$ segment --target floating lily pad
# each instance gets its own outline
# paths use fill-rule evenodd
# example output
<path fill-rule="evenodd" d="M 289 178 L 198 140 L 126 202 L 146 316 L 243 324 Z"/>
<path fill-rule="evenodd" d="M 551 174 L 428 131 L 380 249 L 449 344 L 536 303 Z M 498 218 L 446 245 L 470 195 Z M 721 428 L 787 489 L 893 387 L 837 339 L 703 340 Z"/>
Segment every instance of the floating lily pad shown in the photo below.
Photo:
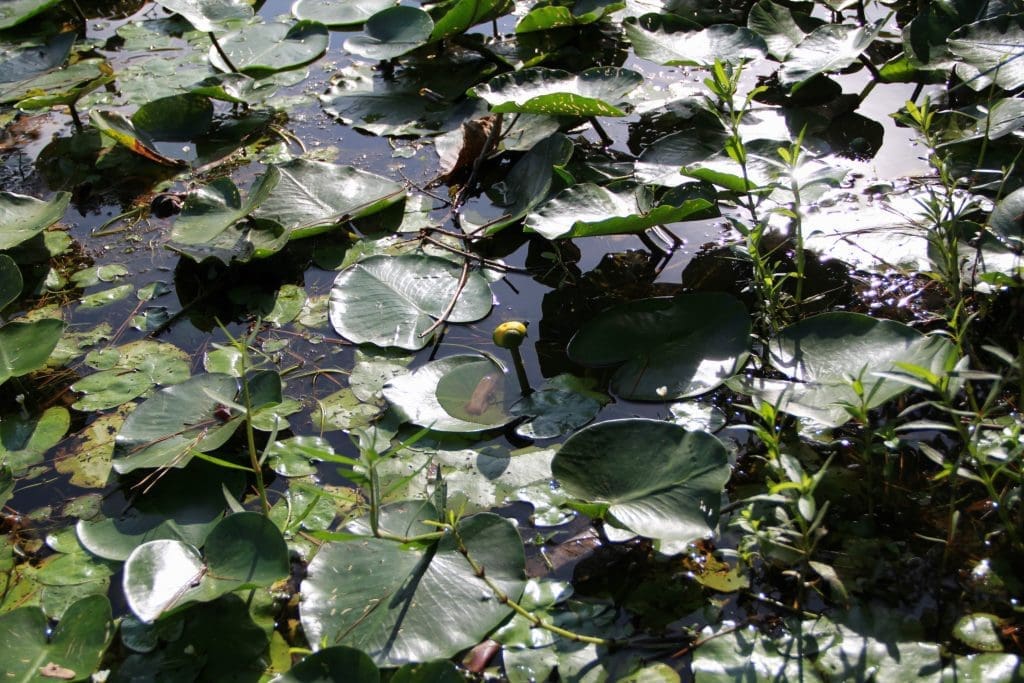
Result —
<path fill-rule="evenodd" d="M 852 418 L 844 404 L 876 408 L 908 390 L 908 384 L 882 377 L 877 373 L 900 372 L 899 364 L 909 364 L 923 367 L 940 376 L 945 374 L 955 353 L 953 345 L 945 338 L 934 336 L 928 337 L 902 323 L 846 312 L 833 312 L 813 316 L 784 329 L 769 342 L 769 360 L 774 368 L 786 374 L 791 380 L 743 378 L 729 384 L 736 389 L 773 404 L 783 411 L 831 426 L 839 426 Z M 855 379 L 862 383 L 863 396 L 859 397 L 854 387 Z"/>
<path fill-rule="evenodd" d="M 275 222 L 285 228 L 289 238 L 301 238 L 317 234 L 333 228 L 343 221 L 354 219 L 374 213 L 404 198 L 405 192 L 402 184 L 356 168 L 303 159 L 295 160 L 272 167 L 278 181 L 254 211 L 254 217 Z"/>
<path fill-rule="evenodd" d="M 190 602 L 208 602 L 237 589 L 264 587 L 286 576 L 289 569 L 287 545 L 274 523 L 259 513 L 243 512 L 227 516 L 212 530 L 206 540 L 202 555 L 194 546 L 175 540 L 156 540 L 142 544 L 131 553 L 124 565 L 123 590 L 131 611 L 143 622 L 152 622 L 165 613 Z"/>
<path fill-rule="evenodd" d="M 324 545 L 311 563 L 301 589 L 300 618 L 310 644 L 330 643 L 355 647 L 370 655 L 377 664 L 393 666 L 451 656 L 479 642 L 512 612 L 476 574 L 459 548 L 465 548 L 475 563 L 486 568 L 487 578 L 509 597 L 518 601 L 525 585 L 523 547 L 513 523 L 494 514 L 484 513 L 463 519 L 434 544 L 427 546 L 401 544 L 369 537 L 356 543 L 337 542 Z"/>
<path fill-rule="evenodd" d="M 0 652 L 0 668 L 14 681 L 43 681 L 57 679 L 71 681 L 87 680 L 98 667 L 115 631 L 110 604 L 106 596 L 94 595 L 80 600 L 68 608 L 60 622 L 52 631 L 42 610 L 38 607 L 25 607 L 0 616 L 0 637 L 6 645 Z"/>
<path fill-rule="evenodd" d="M 144 340 L 140 340 L 117 347 L 91 352 L 86 356 L 86 364 L 99 371 L 76 382 L 71 389 L 86 394 L 73 405 L 76 409 L 85 411 L 98 410 L 116 407 L 141 395 L 156 385 L 171 385 L 185 381 L 190 375 L 190 358 L 185 352 L 172 344 Z"/>
<path fill-rule="evenodd" d="M 496 76 L 486 83 L 470 89 L 469 94 L 484 99 L 493 113 L 528 113 L 555 116 L 625 116 L 628 108 L 628 95 L 642 83 L 643 78 L 639 73 L 627 69 L 608 67 L 595 67 L 576 74 L 543 67 L 532 67 Z"/>
<path fill-rule="evenodd" d="M 0 225 L 4 226 L 0 234 L 0 250 L 10 249 L 32 238 L 62 218 L 69 204 L 71 197 L 69 192 L 57 192 L 50 201 L 39 200 L 33 197 L 6 192 L 0 192 Z"/>
<path fill-rule="evenodd" d="M 220 38 L 220 45 L 236 69 L 257 79 L 265 78 L 277 72 L 299 68 L 317 59 L 326 51 L 329 41 L 329 34 L 326 26 L 314 21 L 300 21 L 294 24 L 288 24 L 276 22 L 250 25 Z M 215 47 L 211 46 L 208 59 L 215 67 L 223 71 L 233 71 L 223 59 Z"/>
<path fill-rule="evenodd" d="M 513 0 L 457 0 L 453 3 L 446 6 L 446 11 L 438 17 L 431 35 L 431 41 L 437 41 L 452 37 L 463 33 L 473 26 L 483 22 L 495 20 L 510 11 L 514 5 Z"/>
<path fill-rule="evenodd" d="M 153 139 L 148 133 L 136 127 L 132 121 L 119 112 L 94 109 L 89 114 L 93 125 L 110 138 L 134 153 L 148 160 L 163 166 L 174 167 L 185 166 L 184 161 L 168 157 L 159 152 Z"/>
<path fill-rule="evenodd" d="M 365 33 L 348 38 L 344 44 L 346 50 L 356 55 L 377 60 L 389 60 L 407 53 L 428 43 L 435 25 L 429 14 L 417 7 L 403 6 L 387 7 L 366 20 Z"/>
<path fill-rule="evenodd" d="M 48 357 L 56 346 L 64 329 L 64 324 L 61 320 L 45 319 L 32 322 L 12 322 L 0 328 L 0 384 L 6 382 L 9 378 L 23 376 L 44 366 Z"/>
<path fill-rule="evenodd" d="M 535 439 L 552 438 L 567 434 L 591 421 L 600 410 L 602 403 L 592 396 L 563 388 L 547 387 L 533 393 L 514 404 L 510 410 L 510 414 L 530 418 L 526 422 L 516 427 L 516 433 L 524 438 Z"/>
<path fill-rule="evenodd" d="M 568 355 L 575 361 L 588 366 L 602 367 L 623 364 L 613 375 L 610 389 L 624 398 L 639 400 L 669 400 L 698 395 L 714 389 L 742 368 L 749 354 L 750 318 L 742 304 L 729 295 L 717 293 L 686 294 L 674 299 L 656 298 L 622 304 L 600 314 L 584 325 L 568 346 Z"/>
<path fill-rule="evenodd" d="M 430 335 L 422 335 L 444 311 L 458 292 L 458 301 L 446 319 L 451 323 L 471 322 L 485 317 L 492 307 L 492 295 L 486 279 L 478 272 L 470 272 L 462 289 L 459 293 L 460 267 L 454 263 L 439 257 L 423 255 L 371 256 L 342 271 L 334 282 L 330 302 L 330 321 L 335 330 L 350 341 L 415 350 L 422 348 L 430 341 Z"/>
<path fill-rule="evenodd" d="M 278 172 L 272 167 L 255 182 L 244 201 L 234 183 L 229 178 L 220 178 L 189 193 L 181 212 L 172 228 L 171 239 L 178 244 L 197 245 L 210 242 L 254 211 L 266 198 L 280 179 Z"/>
<path fill-rule="evenodd" d="M 46 452 L 62 439 L 70 426 L 70 415 L 65 407 L 54 406 L 47 409 L 38 417 L 16 415 L 4 416 L 0 423 L 0 466 L 5 466 L 15 471 L 20 471 L 41 463 Z"/>
<path fill-rule="evenodd" d="M 208 452 L 224 444 L 236 430 L 242 418 L 239 414 L 224 421 L 214 413 L 223 405 L 234 402 L 237 394 L 237 380 L 232 377 L 216 374 L 197 375 L 184 382 L 162 389 L 140 405 L 125 422 L 117 437 L 117 451 L 114 462 L 115 471 L 123 474 L 141 468 L 171 467 L 184 468 L 192 458 L 195 451 Z"/>
<path fill-rule="evenodd" d="M 794 90 L 818 74 L 840 70 L 853 64 L 878 36 L 885 23 L 881 21 L 876 24 L 861 27 L 841 24 L 826 24 L 816 29 L 805 37 L 786 57 L 780 75 L 780 80 L 783 84 L 792 85 Z"/>
<path fill-rule="evenodd" d="M 438 431 L 453 432 L 478 432 L 501 427 L 514 419 L 504 405 L 507 382 L 503 368 L 488 357 L 476 355 L 457 355 L 431 362 L 410 373 L 396 377 L 384 386 L 383 395 L 401 415 L 410 422 Z"/>
<path fill-rule="evenodd" d="M 273 679 L 273 683 L 328 683 L 341 680 L 351 683 L 380 683 L 380 671 L 371 658 L 359 649 L 343 646 L 333 646 L 318 651 L 306 657 L 287 672 Z"/>
<path fill-rule="evenodd" d="M 349 27 L 361 24 L 375 14 L 395 5 L 395 0 L 298 0 L 292 7 L 292 12 L 298 19 L 316 21 L 333 28 Z"/>
<path fill-rule="evenodd" d="M 713 198 L 695 196 L 688 188 L 674 187 L 657 197 L 646 186 L 628 185 L 614 189 L 590 183 L 581 183 L 569 187 L 525 217 L 525 228 L 549 239 L 558 239 L 619 234 L 636 234 L 657 226 L 698 217 L 710 217 L 715 209 Z"/>
<path fill-rule="evenodd" d="M 959 28 L 948 37 L 947 44 L 950 51 L 964 61 L 955 67 L 958 74 L 973 90 L 981 90 L 993 82 L 1005 90 L 1015 90 L 1024 84 L 1024 14 L 1006 14 L 981 20 Z"/>
<path fill-rule="evenodd" d="M 179 14 L 192 24 L 198 31 L 211 32 L 223 29 L 228 22 L 233 21 L 250 19 L 253 15 L 253 7 L 245 0 L 155 0 L 156 3 L 171 12 Z"/>
<path fill-rule="evenodd" d="M 552 473 L 568 494 L 595 507 L 612 524 L 647 537 L 678 543 L 688 543 L 712 536 L 716 526 L 721 495 L 730 473 L 726 449 L 716 438 L 702 431 L 690 432 L 675 424 L 645 419 L 624 419 L 599 423 L 585 428 L 566 440 L 552 462 Z"/>
<path fill-rule="evenodd" d="M 762 58 L 766 53 L 767 47 L 763 39 L 750 29 L 730 24 L 717 24 L 699 31 L 682 32 L 666 30 L 660 15 L 646 15 L 637 22 L 624 22 L 623 27 L 638 56 L 663 65 L 710 66 L 717 61 L 734 63 Z"/>

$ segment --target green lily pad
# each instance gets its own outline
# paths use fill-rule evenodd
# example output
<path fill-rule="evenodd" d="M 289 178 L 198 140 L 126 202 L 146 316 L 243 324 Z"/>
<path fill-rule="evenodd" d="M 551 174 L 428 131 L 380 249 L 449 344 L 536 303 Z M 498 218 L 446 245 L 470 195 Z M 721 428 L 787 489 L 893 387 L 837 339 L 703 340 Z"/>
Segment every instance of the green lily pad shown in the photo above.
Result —
<path fill-rule="evenodd" d="M 462 220 L 464 228 L 469 232 L 486 225 L 485 234 L 493 234 L 523 219 L 528 213 L 547 199 L 553 183 L 556 168 L 566 164 L 573 153 L 573 145 L 567 137 L 561 134 L 555 134 L 535 144 L 508 172 L 504 180 L 491 187 L 491 193 L 500 195 L 502 201 L 498 202 L 503 218 L 495 221 L 473 215 L 471 206 L 467 208 Z"/>
<path fill-rule="evenodd" d="M 195 452 L 209 452 L 223 445 L 236 430 L 241 421 L 241 415 L 235 415 L 224 421 L 216 414 L 217 408 L 234 402 L 237 394 L 237 379 L 217 374 L 206 374 L 192 377 L 184 382 L 162 389 L 140 405 L 125 422 L 117 436 L 114 469 L 122 474 L 141 468 L 186 467 Z"/>
<path fill-rule="evenodd" d="M 435 25 L 429 14 L 417 7 L 403 6 L 387 7 L 366 20 L 364 34 L 349 37 L 344 44 L 345 50 L 359 56 L 377 60 L 389 60 L 407 53 L 428 43 Z"/>
<path fill-rule="evenodd" d="M 298 19 L 316 21 L 333 28 L 350 27 L 361 24 L 377 13 L 395 5 L 395 0 L 298 0 L 292 7 L 292 12 Z"/>
<path fill-rule="evenodd" d="M 600 410 L 602 404 L 592 396 L 559 388 L 545 388 L 527 396 L 513 405 L 510 410 L 511 415 L 529 417 L 529 420 L 516 427 L 515 432 L 524 438 L 533 439 L 553 438 L 569 433 L 591 421 Z"/>
<path fill-rule="evenodd" d="M 10 256 L 0 253 L 0 311 L 14 301 L 20 296 L 23 288 L 23 279 L 20 271 L 16 263 Z"/>
<path fill-rule="evenodd" d="M 656 226 L 701 217 L 708 217 L 716 205 L 707 198 L 694 196 L 687 187 L 671 187 L 656 199 L 650 189 L 645 186 L 627 184 L 622 188 L 614 189 L 590 183 L 581 183 L 569 187 L 525 217 L 525 230 L 536 232 L 549 239 L 564 239 L 578 237 L 641 233 Z"/>
<path fill-rule="evenodd" d="M 116 434 L 133 406 L 126 406 L 116 411 L 100 415 L 90 422 L 87 427 L 74 435 L 54 460 L 55 469 L 62 474 L 70 475 L 70 484 L 85 488 L 104 488 L 110 477 Z"/>
<path fill-rule="evenodd" d="M 623 22 L 624 31 L 633 45 L 636 55 L 662 65 L 689 66 L 711 66 L 717 61 L 733 63 L 763 58 L 767 51 L 765 41 L 752 30 L 732 24 L 717 24 L 699 31 L 682 32 L 666 30 L 660 15 L 647 15 L 636 21 Z"/>
<path fill-rule="evenodd" d="M 159 539 L 172 539 L 201 548 L 208 534 L 221 519 L 225 510 L 225 491 L 236 497 L 241 495 L 245 486 L 245 474 L 238 470 L 232 470 L 197 461 L 186 470 L 173 470 L 164 474 L 129 506 L 119 505 L 103 519 L 79 520 L 75 530 L 82 546 L 98 557 L 122 563 L 140 544 Z"/>
<path fill-rule="evenodd" d="M 515 32 L 520 35 L 538 31 L 543 31 L 572 26 L 583 26 L 592 24 L 613 13 L 624 8 L 627 4 L 618 0 L 605 0 L 601 2 L 578 3 L 573 7 L 558 5 L 535 6 L 517 22 Z"/>
<path fill-rule="evenodd" d="M 65 435 L 70 425 L 70 415 L 65 407 L 55 406 L 47 409 L 37 417 L 16 415 L 4 416 L 0 423 L 0 466 L 7 466 L 16 472 L 41 463 L 47 451 L 58 443 Z"/>
<path fill-rule="evenodd" d="M 448 657 L 479 642 L 512 612 L 477 575 L 460 549 L 464 548 L 475 563 L 486 568 L 488 579 L 513 600 L 519 600 L 525 584 L 523 547 L 519 535 L 512 523 L 496 515 L 485 513 L 462 519 L 437 542 L 428 546 L 402 544 L 369 537 L 356 543 L 336 542 L 324 545 L 309 566 L 301 588 L 300 618 L 307 638 L 311 644 L 349 645 L 368 653 L 377 664 L 391 666 Z"/>
<path fill-rule="evenodd" d="M 220 38 L 220 45 L 236 69 L 257 79 L 265 78 L 277 72 L 299 68 L 319 58 L 326 51 L 329 41 L 328 28 L 318 22 L 305 20 L 292 24 L 274 22 L 250 25 Z M 216 48 L 211 46 L 209 56 L 210 63 L 222 71 L 233 71 L 224 60 Z"/>
<path fill-rule="evenodd" d="M 81 60 L 65 67 L 48 71 L 20 81 L 0 84 L 0 103 L 16 103 L 20 107 L 24 105 L 30 109 L 47 108 L 54 105 L 72 103 L 82 96 L 113 79 L 109 64 L 103 58 L 91 58 Z"/>
<path fill-rule="evenodd" d="M 978 612 L 962 616 L 953 627 L 953 634 L 959 641 L 976 650 L 986 652 L 1000 652 L 1004 649 L 999 636 L 999 629 L 1001 621 L 996 615 Z"/>
<path fill-rule="evenodd" d="M 274 523 L 259 513 L 241 512 L 225 517 L 207 536 L 202 556 L 194 546 L 175 540 L 156 540 L 142 544 L 131 553 L 124 565 L 123 590 L 130 609 L 142 622 L 151 622 L 170 610 L 191 602 L 208 602 L 234 590 L 267 586 L 288 574 L 289 566 L 287 545 Z"/>
<path fill-rule="evenodd" d="M 6 0 L 0 7 L 0 30 L 4 30 L 15 26 L 57 5 L 62 0 Z"/>
<path fill-rule="evenodd" d="M 729 295 L 718 293 L 694 293 L 680 296 L 674 299 L 658 298 L 626 303 L 607 310 L 586 323 L 570 342 L 567 350 L 571 359 L 584 365 L 602 367 L 622 364 L 612 376 L 611 390 L 624 398 L 636 400 L 670 400 L 698 395 L 714 389 L 742 368 L 749 354 L 750 318 L 742 304 Z"/>
<path fill-rule="evenodd" d="M 821 24 L 821 20 L 811 19 L 805 14 L 795 14 L 789 7 L 767 0 L 761 0 L 752 7 L 748 16 L 747 27 L 759 34 L 764 40 L 770 55 L 781 61 L 807 36 L 806 31 L 815 28 L 814 24 Z"/>
<path fill-rule="evenodd" d="M 642 83 L 643 78 L 639 73 L 627 69 L 608 67 L 595 67 L 576 74 L 543 67 L 530 67 L 519 71 L 498 75 L 487 82 L 470 89 L 469 94 L 487 101 L 493 113 L 528 113 L 555 116 L 625 116 L 629 94 Z"/>
<path fill-rule="evenodd" d="M 3 227 L 0 237 L 0 251 L 13 248 L 35 236 L 62 218 L 70 202 L 71 194 L 63 191 L 55 194 L 51 201 L 43 201 L 33 197 L 6 192 L 0 192 L 0 223 Z"/>
<path fill-rule="evenodd" d="M 600 423 L 584 428 L 566 440 L 552 462 L 552 473 L 569 495 L 603 510 L 603 516 L 614 525 L 647 537 L 678 543 L 689 543 L 714 535 L 722 491 L 731 474 L 726 449 L 716 438 L 702 431 L 690 432 L 675 424 L 645 419 L 624 419 Z"/>
<path fill-rule="evenodd" d="M 773 404 L 783 411 L 831 426 L 840 426 L 852 418 L 843 404 L 876 408 L 908 390 L 908 384 L 880 376 L 879 373 L 900 372 L 899 363 L 923 367 L 940 376 L 944 375 L 956 349 L 947 339 L 935 336 L 928 337 L 902 323 L 846 312 L 834 312 L 813 316 L 784 329 L 769 342 L 769 361 L 774 368 L 786 374 L 791 380 L 743 378 L 729 384 L 733 388 Z M 854 379 L 863 384 L 863 400 L 854 390 Z"/>
<path fill-rule="evenodd" d="M 290 238 L 300 238 L 322 233 L 345 221 L 372 214 L 404 198 L 405 192 L 402 184 L 356 168 L 303 159 L 295 160 L 272 167 L 278 179 L 270 191 L 252 214 L 257 218 L 276 222 L 284 228 Z"/>
<path fill-rule="evenodd" d="M 504 404 L 507 380 L 503 368 L 488 357 L 476 355 L 457 355 L 430 362 L 410 373 L 393 378 L 383 389 L 384 396 L 407 421 L 436 431 L 453 432 L 480 432 L 501 427 L 514 419 L 507 411 Z"/>
<path fill-rule="evenodd" d="M 792 85 L 794 91 L 816 75 L 843 69 L 853 64 L 878 36 L 884 25 L 883 20 L 872 26 L 857 26 L 841 24 L 827 24 L 819 27 L 806 36 L 786 57 L 779 75 L 780 81 L 786 85 Z"/>
<path fill-rule="evenodd" d="M 336 279 L 331 294 L 329 320 L 337 332 L 354 343 L 370 343 L 380 346 L 417 350 L 429 344 L 430 335 L 423 335 L 443 312 L 458 291 L 460 268 L 455 263 L 439 257 L 425 255 L 371 256 L 342 271 Z M 478 272 L 470 272 L 447 321 L 454 323 L 477 321 L 487 315 L 492 307 L 492 294 L 486 279 Z"/>
<path fill-rule="evenodd" d="M 86 394 L 72 405 L 76 410 L 93 411 L 116 407 L 136 398 L 157 385 L 171 385 L 185 381 L 190 375 L 190 357 L 175 345 L 147 340 L 140 340 L 122 346 L 89 353 L 86 358 L 86 363 L 99 371 L 76 382 L 70 389 Z"/>
<path fill-rule="evenodd" d="M 974 90 L 981 90 L 993 83 L 1006 90 L 1015 90 L 1024 84 L 1024 13 L 1000 15 L 963 26 L 948 36 L 947 43 L 949 50 L 963 61 L 956 66 L 956 73 Z"/>
<path fill-rule="evenodd" d="M 1002 199 L 996 206 L 989 217 L 989 225 L 994 233 L 1013 250 L 1018 253 L 1024 252 L 1024 226 L 1019 218 L 1024 211 L 1024 188 L 1019 188 Z"/>
<path fill-rule="evenodd" d="M 273 166 L 267 172 L 258 178 L 243 201 L 237 188 L 229 178 L 219 178 L 207 185 L 190 192 L 171 231 L 172 242 L 185 245 L 197 245 L 212 242 L 222 233 L 244 219 L 264 201 L 280 179 L 280 175 Z"/>
<path fill-rule="evenodd" d="M 191 93 L 186 93 L 152 100 L 141 106 L 130 119 L 137 131 L 144 131 L 152 140 L 171 141 L 190 141 L 199 139 L 209 131 L 213 118 L 213 106 L 209 98 Z"/>
<path fill-rule="evenodd" d="M 155 0 L 156 3 L 171 12 L 181 15 L 199 31 L 210 32 L 222 30 L 227 22 L 250 19 L 253 15 L 253 9 L 250 3 L 245 0 Z"/>
<path fill-rule="evenodd" d="M 0 616 L 0 637 L 6 645 L 0 652 L 0 667 L 12 680 L 41 682 L 56 679 L 75 681 L 87 680 L 98 667 L 115 631 L 110 604 L 106 596 L 94 595 L 80 600 L 67 609 L 59 624 L 51 631 L 43 611 L 37 607 L 24 607 Z"/>
<path fill-rule="evenodd" d="M 440 41 L 463 33 L 473 26 L 483 22 L 495 20 L 507 13 L 513 8 L 514 4 L 513 0 L 457 0 L 449 5 L 445 6 L 446 11 L 436 18 L 436 22 L 430 37 L 431 41 Z"/>
<path fill-rule="evenodd" d="M 380 78 L 369 65 L 355 65 L 343 68 L 332 80 L 331 87 L 320 98 L 327 113 L 353 128 L 376 135 L 431 135 L 459 127 L 462 121 L 486 114 L 484 103 L 474 100 L 463 103 L 464 90 L 479 80 L 479 70 L 470 71 L 466 65 L 451 64 L 443 66 L 435 64 L 428 73 L 414 73 L 405 78 L 391 81 Z M 423 97 L 423 87 L 441 97 Z"/>
<path fill-rule="evenodd" d="M 725 141 L 724 131 L 718 130 L 703 130 L 700 135 L 695 135 L 691 132 L 676 133 L 660 138 L 644 149 L 637 160 L 634 169 L 635 178 L 640 182 L 675 187 L 692 181 L 682 174 L 680 168 L 704 161 L 721 150 Z"/>
<path fill-rule="evenodd" d="M 352 683 L 380 683 L 380 671 L 371 658 L 359 649 L 343 646 L 333 646 L 315 652 L 305 658 L 285 673 L 273 679 L 271 683 L 331 683 L 342 680 Z"/>
<path fill-rule="evenodd" d="M 23 376 L 44 366 L 48 357 L 56 346 L 64 330 L 64 324 L 61 320 L 51 319 L 45 319 L 32 322 L 12 322 L 0 328 L 0 384 L 6 382 L 9 378 Z"/>

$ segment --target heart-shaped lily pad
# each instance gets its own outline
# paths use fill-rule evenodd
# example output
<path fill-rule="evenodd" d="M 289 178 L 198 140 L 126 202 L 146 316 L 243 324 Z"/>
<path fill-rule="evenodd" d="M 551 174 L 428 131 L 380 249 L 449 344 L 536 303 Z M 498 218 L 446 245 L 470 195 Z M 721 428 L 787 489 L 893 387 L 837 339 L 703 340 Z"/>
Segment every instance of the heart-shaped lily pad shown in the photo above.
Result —
<path fill-rule="evenodd" d="M 502 74 L 470 90 L 470 94 L 484 99 L 495 113 L 529 113 L 556 116 L 626 116 L 627 95 L 642 83 L 643 79 L 639 73 L 628 69 L 608 67 L 594 67 L 578 74 L 542 67 L 532 67 L 510 73 Z"/>
<path fill-rule="evenodd" d="M 486 568 L 487 578 L 513 600 L 518 600 L 525 584 L 523 546 L 514 524 L 489 512 L 462 519 L 436 543 L 428 546 L 403 544 L 371 537 L 355 542 L 335 542 L 324 545 L 310 564 L 301 591 L 300 617 L 307 639 L 315 647 L 321 644 L 354 646 L 370 655 L 378 665 L 392 666 L 450 656 L 479 642 L 511 613 L 511 608 L 477 575 L 463 551 L 478 565 Z"/>
<path fill-rule="evenodd" d="M 453 297 L 458 293 L 458 301 L 447 317 L 450 322 L 471 322 L 485 317 L 492 307 L 492 295 L 486 279 L 479 272 L 469 272 L 464 288 L 459 292 L 460 267 L 456 264 L 440 257 L 424 255 L 405 255 L 401 256 L 371 256 L 343 270 L 335 280 L 330 299 L 330 321 L 335 330 L 350 341 L 415 350 L 422 348 L 430 341 L 430 335 L 423 334 L 444 311 Z"/>
<path fill-rule="evenodd" d="M 613 373 L 611 390 L 626 399 L 658 401 L 699 395 L 715 388 L 738 371 L 746 361 L 749 353 L 750 318 L 742 304 L 730 295 L 719 293 L 694 293 L 672 299 L 658 298 L 625 303 L 603 312 L 585 324 L 569 344 L 568 353 L 571 359 L 584 365 L 601 367 L 623 364 Z"/>
<path fill-rule="evenodd" d="M 384 396 L 401 415 L 410 422 L 438 431 L 455 432 L 478 432 L 501 427 L 514 419 L 505 407 L 506 379 L 504 368 L 488 357 L 477 355 L 456 355 L 428 363 L 410 373 L 393 378 L 383 389 Z"/>
<path fill-rule="evenodd" d="M 716 438 L 703 431 L 692 432 L 672 423 L 646 419 L 625 419 L 599 423 L 585 428 L 567 439 L 551 463 L 552 473 L 568 494 L 592 506 L 613 524 L 644 536 L 679 543 L 687 543 L 711 536 L 717 523 L 721 493 L 731 473 L 725 448 Z"/>
<path fill-rule="evenodd" d="M 277 72 L 298 68 L 315 60 L 326 51 L 329 41 L 329 33 L 327 27 L 315 21 L 300 21 L 294 24 L 276 22 L 251 25 L 220 39 L 220 45 L 236 69 L 257 79 L 268 77 Z M 211 64 L 223 71 L 233 71 L 224 60 L 215 46 L 210 46 L 209 57 Z"/>
<path fill-rule="evenodd" d="M 729 384 L 738 390 L 774 404 L 783 411 L 831 426 L 840 426 L 852 417 L 843 404 L 876 408 L 909 389 L 908 384 L 882 377 L 878 373 L 900 371 L 898 363 L 922 366 L 940 376 L 944 375 L 955 350 L 949 341 L 941 337 L 928 337 L 901 323 L 848 312 L 831 312 L 810 317 L 784 329 L 769 342 L 770 361 L 773 367 L 787 375 L 791 380 L 744 378 Z M 855 380 L 863 384 L 863 397 L 859 397 L 854 387 Z"/>
<path fill-rule="evenodd" d="M 123 589 L 129 607 L 140 620 L 150 623 L 166 612 L 190 602 L 208 602 L 237 589 L 267 586 L 288 574 L 289 566 L 287 544 L 272 521 L 258 513 L 242 512 L 225 517 L 208 535 L 202 555 L 194 546 L 179 541 L 167 539 L 151 541 L 137 547 L 126 560 L 124 568 Z"/>

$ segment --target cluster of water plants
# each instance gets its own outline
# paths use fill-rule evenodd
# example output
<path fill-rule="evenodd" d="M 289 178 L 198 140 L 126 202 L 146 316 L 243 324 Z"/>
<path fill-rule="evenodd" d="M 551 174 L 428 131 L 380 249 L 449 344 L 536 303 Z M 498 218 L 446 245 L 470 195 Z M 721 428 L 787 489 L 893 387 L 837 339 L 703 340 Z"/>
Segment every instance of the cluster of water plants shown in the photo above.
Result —
<path fill-rule="evenodd" d="M 0 666 L 7 680 L 186 681 L 1012 681 L 1024 678 L 1024 388 L 1024 9 L 1019 0 L 762 0 L 747 2 L 599 0 L 444 0 L 419 4 L 377 0 L 4 0 L 0 7 Z"/>

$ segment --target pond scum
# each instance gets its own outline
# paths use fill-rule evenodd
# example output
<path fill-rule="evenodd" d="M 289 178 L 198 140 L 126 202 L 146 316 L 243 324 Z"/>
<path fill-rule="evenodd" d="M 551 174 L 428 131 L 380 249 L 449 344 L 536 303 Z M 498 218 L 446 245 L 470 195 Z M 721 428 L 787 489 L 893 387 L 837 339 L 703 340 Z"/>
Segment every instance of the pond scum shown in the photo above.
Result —
<path fill-rule="evenodd" d="M 451 0 L 419 6 L 382 0 L 116 0 L 5 0 L 0 6 L 0 533 L 0 672 L 11 681 L 1012 681 L 1024 679 L 1024 421 L 1021 410 L 1024 363 L 1024 145 L 1024 8 L 1018 0 L 672 2 Z"/>

